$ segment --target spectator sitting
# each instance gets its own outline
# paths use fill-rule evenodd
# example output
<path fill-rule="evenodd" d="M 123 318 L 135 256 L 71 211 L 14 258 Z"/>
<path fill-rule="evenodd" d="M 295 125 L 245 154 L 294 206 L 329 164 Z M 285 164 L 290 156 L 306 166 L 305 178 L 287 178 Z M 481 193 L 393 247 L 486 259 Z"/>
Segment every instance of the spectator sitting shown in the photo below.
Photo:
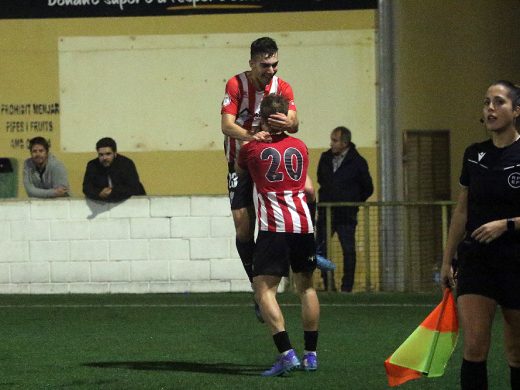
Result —
<path fill-rule="evenodd" d="M 145 190 L 139 179 L 135 165 L 132 160 L 122 155 L 117 153 L 117 146 L 115 140 L 107 137 L 99 140 L 96 144 L 98 157 L 88 162 L 83 182 L 83 192 L 87 198 L 109 202 L 116 202 L 125 200 L 134 195 L 146 195 Z"/>
<path fill-rule="evenodd" d="M 29 142 L 29 149 L 32 157 L 24 161 L 23 181 L 26 192 L 29 197 L 46 198 L 50 198 L 70 196 L 69 185 L 65 166 L 49 152 L 49 143 L 42 137 L 34 137 Z"/>

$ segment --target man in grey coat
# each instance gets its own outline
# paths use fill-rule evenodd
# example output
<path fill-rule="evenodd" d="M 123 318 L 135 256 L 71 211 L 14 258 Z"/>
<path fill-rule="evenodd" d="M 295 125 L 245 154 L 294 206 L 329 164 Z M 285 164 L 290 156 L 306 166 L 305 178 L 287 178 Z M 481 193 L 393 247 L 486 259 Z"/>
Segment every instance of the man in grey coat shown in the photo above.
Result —
<path fill-rule="evenodd" d="M 31 154 L 31 158 L 25 160 L 23 178 L 25 189 L 29 197 L 46 198 L 50 198 L 70 196 L 69 186 L 66 169 L 62 163 L 49 153 L 49 143 L 42 137 L 34 137 L 29 142 L 29 149 Z"/>

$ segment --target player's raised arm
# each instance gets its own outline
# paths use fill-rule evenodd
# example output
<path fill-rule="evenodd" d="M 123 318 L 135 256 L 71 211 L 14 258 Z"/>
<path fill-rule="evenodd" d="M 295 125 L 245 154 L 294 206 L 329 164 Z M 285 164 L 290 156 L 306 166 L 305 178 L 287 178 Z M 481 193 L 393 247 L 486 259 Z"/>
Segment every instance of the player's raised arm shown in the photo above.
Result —
<path fill-rule="evenodd" d="M 225 113 L 221 115 L 221 127 L 223 134 L 233 138 L 238 139 L 242 141 L 249 141 L 254 139 L 253 133 L 247 130 L 235 123 L 236 119 L 235 115 Z"/>

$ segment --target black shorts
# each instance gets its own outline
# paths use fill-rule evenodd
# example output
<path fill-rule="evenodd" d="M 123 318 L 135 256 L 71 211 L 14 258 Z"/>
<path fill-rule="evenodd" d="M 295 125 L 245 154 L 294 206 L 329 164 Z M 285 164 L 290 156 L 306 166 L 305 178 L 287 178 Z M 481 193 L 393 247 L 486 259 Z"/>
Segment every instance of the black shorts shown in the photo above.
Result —
<path fill-rule="evenodd" d="M 520 309 L 520 244 L 501 241 L 493 242 L 489 244 L 481 244 L 473 240 L 466 239 L 458 246 L 457 275 L 457 295 L 474 294 L 481 295 L 493 299 L 504 308 L 513 309 Z"/>
<path fill-rule="evenodd" d="M 252 181 L 248 173 L 243 174 L 239 177 L 235 171 L 234 164 L 232 163 L 228 163 L 228 191 L 230 202 L 231 208 L 232 210 L 244 208 L 248 207 L 253 206 L 253 186 Z"/>
<path fill-rule="evenodd" d="M 294 273 L 311 272 L 316 268 L 315 247 L 314 234 L 281 233 L 260 231 L 256 241 L 255 252 L 253 258 L 253 276 L 261 275 L 284 276 L 289 276 L 289 265 Z"/>

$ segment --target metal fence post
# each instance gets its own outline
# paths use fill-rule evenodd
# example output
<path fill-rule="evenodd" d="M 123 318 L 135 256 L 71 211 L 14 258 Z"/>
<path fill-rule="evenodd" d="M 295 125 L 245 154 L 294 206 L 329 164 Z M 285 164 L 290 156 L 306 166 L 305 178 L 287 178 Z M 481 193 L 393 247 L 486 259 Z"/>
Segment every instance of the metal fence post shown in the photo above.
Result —
<path fill-rule="evenodd" d="M 330 260 L 332 257 L 332 213 L 331 206 L 326 206 L 326 236 L 327 256 Z M 326 275 L 327 281 L 327 291 L 333 291 L 333 280 L 331 271 L 328 271 Z"/>
<path fill-rule="evenodd" d="M 370 206 L 362 206 L 359 208 L 363 211 L 364 237 L 364 249 L 365 271 L 365 291 L 371 291 L 372 289 L 371 277 L 370 248 Z"/>

